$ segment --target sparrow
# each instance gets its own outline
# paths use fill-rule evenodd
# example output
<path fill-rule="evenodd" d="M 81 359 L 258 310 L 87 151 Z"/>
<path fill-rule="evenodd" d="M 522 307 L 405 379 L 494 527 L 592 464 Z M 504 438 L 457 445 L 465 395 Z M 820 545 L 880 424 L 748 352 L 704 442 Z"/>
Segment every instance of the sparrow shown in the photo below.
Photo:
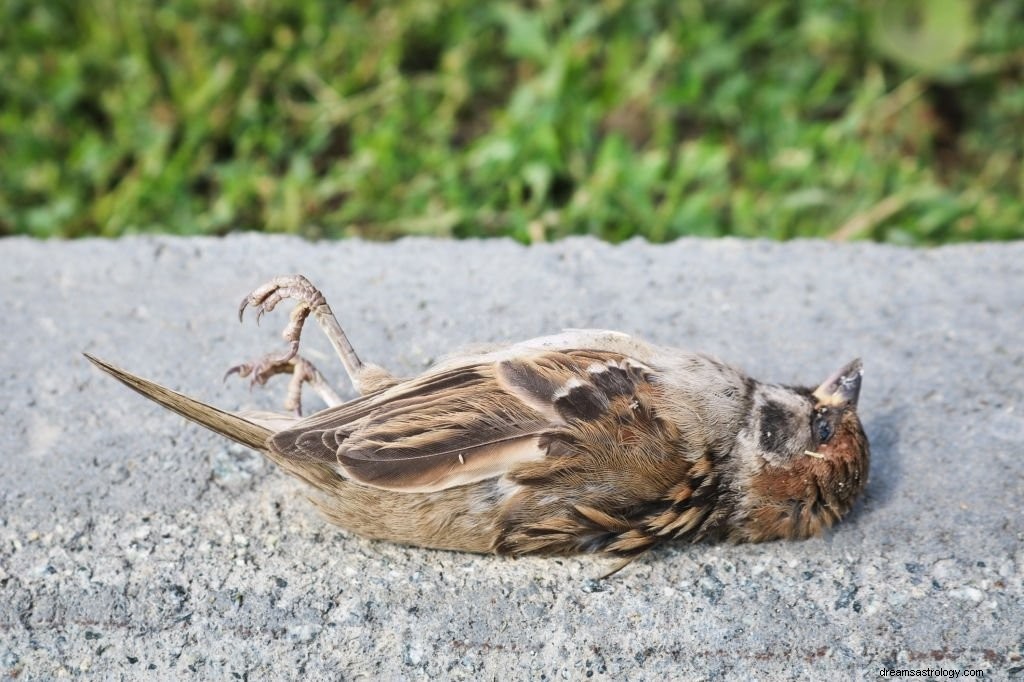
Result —
<path fill-rule="evenodd" d="M 617 331 L 571 330 L 514 344 L 472 348 L 447 357 L 416 378 L 401 379 L 358 357 L 323 295 L 303 276 L 278 277 L 243 298 L 238 318 L 251 306 L 261 316 L 288 298 L 297 303 L 284 334 L 287 350 L 228 370 L 261 385 L 277 373 L 291 375 L 285 403 L 290 413 L 223 411 L 85 354 L 92 363 L 132 389 L 184 417 L 261 453 L 317 491 L 314 501 L 329 521 L 363 537 L 433 548 L 508 555 L 600 553 L 630 559 L 671 540 L 753 542 L 814 537 L 847 514 L 866 485 L 870 448 L 856 410 L 863 372 L 860 360 L 849 362 L 814 389 L 760 382 L 709 355 L 653 345 Z M 311 314 L 330 340 L 359 396 L 345 403 L 327 384 L 318 370 L 298 353 L 304 323 Z M 306 384 L 322 398 L 328 408 L 302 418 L 301 391 Z"/>

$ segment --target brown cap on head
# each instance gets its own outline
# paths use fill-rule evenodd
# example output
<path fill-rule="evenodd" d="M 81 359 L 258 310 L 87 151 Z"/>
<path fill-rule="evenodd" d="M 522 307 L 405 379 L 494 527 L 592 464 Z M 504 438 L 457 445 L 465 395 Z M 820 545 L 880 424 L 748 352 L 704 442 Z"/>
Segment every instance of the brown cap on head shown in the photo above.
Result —
<path fill-rule="evenodd" d="M 859 396 L 863 372 L 862 364 L 860 359 L 855 359 L 840 369 L 823 382 L 812 394 L 822 405 L 836 408 L 845 407 L 856 408 Z"/>

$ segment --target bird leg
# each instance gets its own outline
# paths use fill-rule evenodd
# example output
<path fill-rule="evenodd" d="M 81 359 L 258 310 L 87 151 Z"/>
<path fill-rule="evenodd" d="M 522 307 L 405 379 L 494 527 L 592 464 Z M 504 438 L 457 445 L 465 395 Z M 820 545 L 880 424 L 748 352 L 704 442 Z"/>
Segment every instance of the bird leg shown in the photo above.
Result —
<path fill-rule="evenodd" d="M 301 393 L 303 384 L 308 384 L 329 408 L 342 404 L 342 400 L 330 386 L 312 363 L 298 355 L 282 362 L 272 355 L 254 363 L 244 363 L 230 368 L 224 378 L 236 373 L 243 378 L 252 376 L 251 385 L 264 385 L 269 378 L 277 374 L 292 374 L 284 403 L 285 409 L 294 413 L 298 416 L 302 415 Z"/>
<path fill-rule="evenodd" d="M 297 356 L 303 324 L 311 314 L 324 332 L 338 355 L 354 387 L 360 394 L 393 385 L 397 380 L 378 366 L 361 362 L 322 293 L 302 275 L 280 276 L 256 289 L 244 298 L 239 307 L 239 319 L 242 320 L 245 309 L 250 306 L 257 310 L 257 320 L 272 310 L 283 300 L 292 299 L 298 302 L 282 335 L 289 345 L 288 349 L 278 354 L 269 354 L 259 361 L 240 365 L 229 370 L 228 374 L 237 373 L 241 376 L 253 375 L 253 383 L 262 385 L 272 375 L 292 372 L 293 376 L 289 389 L 288 402 L 299 406 L 302 383 L 309 383 L 330 407 L 342 402 L 327 385 L 322 376 L 308 361 Z"/>

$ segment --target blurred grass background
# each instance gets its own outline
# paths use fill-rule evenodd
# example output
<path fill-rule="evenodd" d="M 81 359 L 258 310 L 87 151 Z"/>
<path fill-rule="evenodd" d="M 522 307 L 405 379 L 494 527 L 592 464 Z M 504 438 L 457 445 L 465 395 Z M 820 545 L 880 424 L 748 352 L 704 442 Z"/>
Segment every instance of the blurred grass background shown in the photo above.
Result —
<path fill-rule="evenodd" d="M 235 230 L 261 230 L 324 237 L 423 234 L 465 237 L 507 235 L 526 242 L 590 233 L 616 242 L 638 234 L 657 242 L 683 235 L 864 238 L 911 244 L 1024 237 L 1024 4 L 1018 0 L 904 0 L 861 2 L 850 0 L 621 0 L 508 2 L 183 0 L 151 1 L 4 0 L 0 5 L 0 233 L 69 237 L 147 232 L 220 234 Z"/>

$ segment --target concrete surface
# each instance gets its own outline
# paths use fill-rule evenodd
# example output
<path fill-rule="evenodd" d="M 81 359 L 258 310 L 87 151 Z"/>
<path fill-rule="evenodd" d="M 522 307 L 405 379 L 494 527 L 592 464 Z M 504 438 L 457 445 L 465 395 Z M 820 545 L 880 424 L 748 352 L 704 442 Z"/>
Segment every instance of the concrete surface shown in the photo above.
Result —
<path fill-rule="evenodd" d="M 4 319 L 0 347 L 0 678 L 41 679 L 83 674 L 99 679 L 280 679 L 297 677 L 359 679 L 778 679 L 877 679 L 879 669 L 984 669 L 991 680 L 1023 675 L 1024 625 L 1024 244 L 982 245 L 915 251 L 861 244 L 680 241 L 663 247 L 634 242 L 615 247 L 583 239 L 529 249 L 509 242 L 308 243 L 293 239 L 249 235 L 218 239 L 134 239 L 71 243 L 0 240 L 0 294 Z M 567 327 L 600 326 L 637 333 L 654 341 L 710 351 L 772 381 L 814 383 L 855 355 L 866 361 L 862 408 L 874 453 L 869 493 L 853 515 L 822 540 L 752 546 L 673 546 L 656 551 L 604 584 L 592 580 L 610 565 L 594 558 L 513 560 L 407 548 L 360 540 L 318 519 L 295 483 L 252 454 L 149 404 L 90 367 L 78 353 L 84 350 L 224 407 L 276 406 L 283 386 L 250 393 L 242 382 L 220 382 L 225 367 L 277 347 L 286 312 L 239 326 L 234 311 L 243 294 L 272 275 L 298 271 L 322 287 L 363 356 L 407 374 L 465 342 L 526 338 Z M 311 328 L 308 351 L 340 385 L 342 375 Z"/>

